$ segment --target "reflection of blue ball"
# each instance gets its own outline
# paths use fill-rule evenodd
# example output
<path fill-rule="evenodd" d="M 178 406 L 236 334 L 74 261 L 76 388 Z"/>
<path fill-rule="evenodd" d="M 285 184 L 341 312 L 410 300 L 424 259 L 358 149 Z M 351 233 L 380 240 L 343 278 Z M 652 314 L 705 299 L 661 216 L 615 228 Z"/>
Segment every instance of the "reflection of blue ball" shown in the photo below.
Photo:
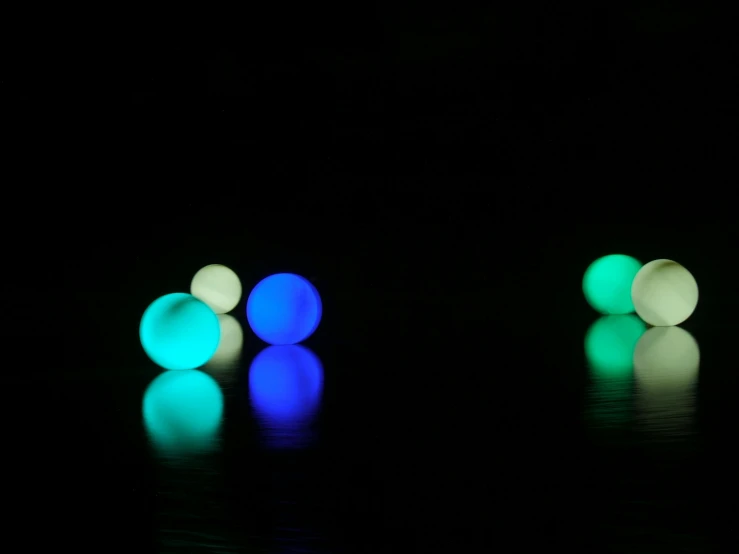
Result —
<path fill-rule="evenodd" d="M 283 273 L 269 276 L 258 283 L 250 293 L 246 309 L 248 321 L 252 329 L 258 337 L 269 344 L 278 345 L 295 344 L 308 338 L 315 330 L 320 322 L 322 313 L 322 303 L 317 290 L 307 279 L 294 274 Z"/>
<path fill-rule="evenodd" d="M 146 390 L 143 400 L 143 415 L 146 428 L 154 445 L 161 450 L 171 453 L 179 453 L 209 450 L 213 445 L 216 434 L 220 426 L 223 410 L 223 396 L 219 386 L 211 377 L 195 369 L 163 373 L 153 380 Z"/>
<path fill-rule="evenodd" d="M 297 345 L 268 346 L 254 358 L 249 371 L 249 387 L 251 403 L 257 413 L 275 424 L 288 425 L 300 424 L 310 419 L 318 408 L 323 388 L 323 368 L 319 358 L 307 348 Z"/>
<path fill-rule="evenodd" d="M 157 364 L 164 368 L 173 370 L 192 369 L 203 365 L 211 358 L 217 349 L 220 339 L 220 326 L 216 314 L 204 303 L 191 295 L 183 293 L 173 293 L 158 298 L 147 308 L 142 317 L 139 330 L 141 343 L 147 355 Z"/>

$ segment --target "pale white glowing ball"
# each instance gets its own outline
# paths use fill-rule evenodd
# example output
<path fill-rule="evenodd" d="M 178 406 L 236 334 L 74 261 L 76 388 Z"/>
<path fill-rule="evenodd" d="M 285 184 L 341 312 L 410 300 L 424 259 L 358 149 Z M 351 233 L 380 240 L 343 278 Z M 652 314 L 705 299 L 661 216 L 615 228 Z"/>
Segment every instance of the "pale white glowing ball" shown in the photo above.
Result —
<path fill-rule="evenodd" d="M 636 346 L 634 352 L 634 375 L 641 389 L 648 391 L 665 391 L 690 387 L 696 383 L 699 371 L 700 361 L 700 353 L 697 341 L 690 333 L 679 327 L 653 327 L 643 334 Z"/>
<path fill-rule="evenodd" d="M 219 370 L 232 369 L 240 360 L 243 347 L 244 336 L 242 327 L 238 320 L 232 316 L 227 314 L 220 314 L 218 317 L 220 328 L 220 341 L 216 352 L 208 362 L 205 367 L 209 369 Z"/>
<path fill-rule="evenodd" d="M 227 267 L 219 264 L 211 264 L 200 269 L 193 278 L 191 285 L 191 294 L 205 303 L 217 314 L 224 314 L 234 309 L 241 298 L 242 292 L 242 285 L 236 273 Z"/>
<path fill-rule="evenodd" d="M 698 302 L 698 286 L 692 274 L 685 268 L 676 262 L 665 259 L 659 259 L 650 262 L 643 266 L 636 275 L 632 284 L 631 294 L 636 313 L 647 323 L 656 326 L 669 326 L 681 324 L 693 314 Z"/>

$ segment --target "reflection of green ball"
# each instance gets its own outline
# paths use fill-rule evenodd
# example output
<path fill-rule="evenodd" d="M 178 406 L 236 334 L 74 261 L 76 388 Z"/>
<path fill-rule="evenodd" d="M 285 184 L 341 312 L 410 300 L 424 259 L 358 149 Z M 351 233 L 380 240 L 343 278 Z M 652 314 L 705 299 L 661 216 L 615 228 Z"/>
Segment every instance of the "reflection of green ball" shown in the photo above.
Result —
<path fill-rule="evenodd" d="M 166 369 L 177 370 L 194 369 L 207 363 L 216 351 L 220 340 L 220 326 L 216 314 L 203 302 L 188 294 L 182 293 L 173 293 L 158 298 L 147 308 L 142 317 L 139 330 L 141 343 L 147 355 L 157 364 Z"/>
<path fill-rule="evenodd" d="M 646 324 L 640 319 L 633 315 L 612 315 L 602 317 L 595 321 L 588 330 L 585 337 L 585 351 L 587 359 L 595 375 L 601 377 L 623 377 L 633 374 L 633 358 L 636 345 L 640 338 L 646 332 Z"/>
<path fill-rule="evenodd" d="M 616 254 L 602 257 L 593 262 L 586 270 L 583 279 L 583 291 L 586 299 L 591 306 L 600 313 L 617 315 L 635 312 L 631 296 L 631 288 L 635 277 L 643 265 L 631 256 Z"/>

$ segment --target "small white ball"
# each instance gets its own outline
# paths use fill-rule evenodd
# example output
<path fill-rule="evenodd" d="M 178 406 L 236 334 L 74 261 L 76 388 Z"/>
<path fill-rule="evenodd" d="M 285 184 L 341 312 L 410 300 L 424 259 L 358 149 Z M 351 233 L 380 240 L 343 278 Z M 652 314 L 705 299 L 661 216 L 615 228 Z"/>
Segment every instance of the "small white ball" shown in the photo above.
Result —
<path fill-rule="evenodd" d="M 192 279 L 191 288 L 191 294 L 205 303 L 217 314 L 224 314 L 234 309 L 241 298 L 242 292 L 242 286 L 236 273 L 227 267 L 219 264 L 211 264 L 200 269 Z"/>
<path fill-rule="evenodd" d="M 636 313 L 647 323 L 654 326 L 671 326 L 680 324 L 689 318 L 696 308 L 698 301 L 698 286 L 692 274 L 685 268 L 676 262 L 665 259 L 658 259 L 645 264 L 636 275 L 632 284 L 631 294 Z"/>

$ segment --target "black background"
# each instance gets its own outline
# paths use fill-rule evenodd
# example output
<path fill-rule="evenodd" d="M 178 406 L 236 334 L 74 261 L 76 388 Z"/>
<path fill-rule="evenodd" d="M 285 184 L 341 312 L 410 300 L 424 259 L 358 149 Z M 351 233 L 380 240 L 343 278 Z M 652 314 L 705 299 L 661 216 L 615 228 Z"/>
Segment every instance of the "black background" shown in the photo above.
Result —
<path fill-rule="evenodd" d="M 730 478 L 731 406 L 737 375 L 732 349 L 731 306 L 735 306 L 736 224 L 731 208 L 736 180 L 736 101 L 731 84 L 737 61 L 726 18 L 701 6 L 645 2 L 610 6 L 523 6 L 443 9 L 374 4 L 361 7 L 249 6 L 242 11 L 190 11 L 146 16 L 121 46 L 116 86 L 124 100 L 106 111 L 113 137 L 100 155 L 100 185 L 79 201 L 88 217 L 68 272 L 83 263 L 95 270 L 80 291 L 92 347 L 73 354 L 64 389 L 79 399 L 80 468 L 97 491 L 79 513 L 89 523 L 106 508 L 101 540 L 157 550 L 153 520 L 158 476 L 139 431 L 138 395 L 155 374 L 140 348 L 136 331 L 141 312 L 155 297 L 188 288 L 192 274 L 207 263 L 222 263 L 237 271 L 246 290 L 269 273 L 292 271 L 313 280 L 324 300 L 325 319 L 309 344 L 333 371 L 322 422 L 325 449 L 288 459 L 273 458 L 233 438 L 222 461 L 222 491 L 207 497 L 226 526 L 263 538 L 276 532 L 267 500 L 278 488 L 239 474 L 248 460 L 250 472 L 281 472 L 282 492 L 322 506 L 299 517 L 331 522 L 324 534 L 336 552 L 408 552 L 492 544 L 514 553 L 543 545 L 582 546 L 620 553 L 614 543 L 646 544 L 656 528 L 676 527 L 687 534 L 670 548 L 687 548 L 695 536 L 717 544 L 725 535 Z M 700 445 L 682 457 L 663 452 L 647 454 L 639 443 L 604 453 L 586 443 L 581 412 L 585 377 L 581 336 L 595 316 L 581 297 L 581 274 L 594 258 L 619 251 L 641 259 L 671 258 L 690 268 L 701 288 L 700 307 L 685 325 L 701 345 Z M 610 497 L 630 498 L 630 488 L 649 491 L 662 502 L 636 531 L 596 523 L 600 518 L 617 520 L 630 510 Z M 626 486 L 611 473 L 627 467 L 633 479 Z M 230 422 L 225 436 L 251 436 Z M 662 552 L 655 545 L 631 552 Z"/>

